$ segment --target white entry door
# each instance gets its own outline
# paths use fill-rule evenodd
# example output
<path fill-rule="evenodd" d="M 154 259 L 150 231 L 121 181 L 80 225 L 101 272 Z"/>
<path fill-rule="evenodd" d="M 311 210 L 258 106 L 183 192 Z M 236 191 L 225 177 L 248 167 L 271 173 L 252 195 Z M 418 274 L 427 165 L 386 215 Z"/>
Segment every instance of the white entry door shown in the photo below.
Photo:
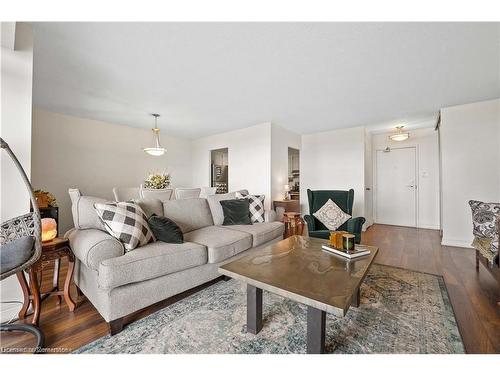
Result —
<path fill-rule="evenodd" d="M 390 151 L 377 150 L 376 155 L 376 223 L 394 225 L 416 227 L 416 205 L 417 201 L 416 188 L 416 150 L 413 146 L 408 148 L 390 149 Z"/>

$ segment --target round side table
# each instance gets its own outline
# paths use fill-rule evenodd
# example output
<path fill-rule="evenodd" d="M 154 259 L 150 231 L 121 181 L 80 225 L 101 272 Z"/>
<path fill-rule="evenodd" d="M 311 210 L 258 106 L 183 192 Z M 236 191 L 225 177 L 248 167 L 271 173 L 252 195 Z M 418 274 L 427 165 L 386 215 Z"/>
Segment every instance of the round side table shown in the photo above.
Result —
<path fill-rule="evenodd" d="M 302 235 L 304 228 L 304 223 L 301 217 L 299 212 L 285 212 L 283 215 L 283 221 L 285 225 L 285 229 L 284 238 L 287 238 L 294 235 Z"/>

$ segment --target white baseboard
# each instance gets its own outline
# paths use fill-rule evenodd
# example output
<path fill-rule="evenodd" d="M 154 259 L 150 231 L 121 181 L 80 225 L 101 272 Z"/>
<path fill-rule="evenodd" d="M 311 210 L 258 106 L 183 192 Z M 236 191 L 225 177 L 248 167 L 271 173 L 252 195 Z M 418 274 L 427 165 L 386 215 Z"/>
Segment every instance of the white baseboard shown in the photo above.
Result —
<path fill-rule="evenodd" d="M 449 246 L 467 248 L 471 248 L 471 242 L 473 241 L 468 241 L 452 239 L 444 238 L 443 236 L 441 243 L 442 246 Z"/>
<path fill-rule="evenodd" d="M 418 228 L 423 229 L 429 229 L 438 230 L 440 229 L 439 225 L 427 224 L 419 224 Z"/>
<path fill-rule="evenodd" d="M 363 225 L 362 227 L 362 231 L 366 231 L 370 226 L 374 224 L 375 223 L 371 220 L 369 220 L 367 219 Z"/>

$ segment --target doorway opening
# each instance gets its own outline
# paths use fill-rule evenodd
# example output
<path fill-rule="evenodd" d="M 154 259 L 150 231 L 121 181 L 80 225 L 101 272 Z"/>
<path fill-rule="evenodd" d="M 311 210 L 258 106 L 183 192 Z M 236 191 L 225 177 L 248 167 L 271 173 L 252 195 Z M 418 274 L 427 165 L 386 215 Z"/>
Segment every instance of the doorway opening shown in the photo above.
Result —
<path fill-rule="evenodd" d="M 376 151 L 375 172 L 376 177 L 375 180 L 376 198 L 374 219 L 376 223 L 412 227 L 417 227 L 418 208 L 417 181 L 417 147 L 388 148 Z"/>
<path fill-rule="evenodd" d="M 288 197 L 292 200 L 300 201 L 300 150 L 289 147 L 288 150 L 288 190 Z"/>
<path fill-rule="evenodd" d="M 228 181 L 228 148 L 219 149 L 211 150 L 211 159 L 210 163 L 211 167 L 211 171 L 210 186 L 216 188 L 216 194 L 223 194 L 229 192 Z"/>

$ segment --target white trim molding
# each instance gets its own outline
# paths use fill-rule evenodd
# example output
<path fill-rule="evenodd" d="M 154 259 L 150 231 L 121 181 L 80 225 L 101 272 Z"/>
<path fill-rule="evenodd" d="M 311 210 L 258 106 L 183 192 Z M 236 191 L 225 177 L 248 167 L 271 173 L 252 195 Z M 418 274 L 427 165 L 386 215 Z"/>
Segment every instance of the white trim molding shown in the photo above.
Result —
<path fill-rule="evenodd" d="M 440 226 L 439 225 L 427 224 L 419 224 L 418 228 L 421 229 L 426 229 L 439 230 L 440 228 Z"/>
<path fill-rule="evenodd" d="M 472 248 L 471 244 L 472 242 L 473 241 L 468 241 L 452 239 L 444 238 L 443 236 L 441 243 L 442 246 L 448 246 L 466 248 Z"/>

